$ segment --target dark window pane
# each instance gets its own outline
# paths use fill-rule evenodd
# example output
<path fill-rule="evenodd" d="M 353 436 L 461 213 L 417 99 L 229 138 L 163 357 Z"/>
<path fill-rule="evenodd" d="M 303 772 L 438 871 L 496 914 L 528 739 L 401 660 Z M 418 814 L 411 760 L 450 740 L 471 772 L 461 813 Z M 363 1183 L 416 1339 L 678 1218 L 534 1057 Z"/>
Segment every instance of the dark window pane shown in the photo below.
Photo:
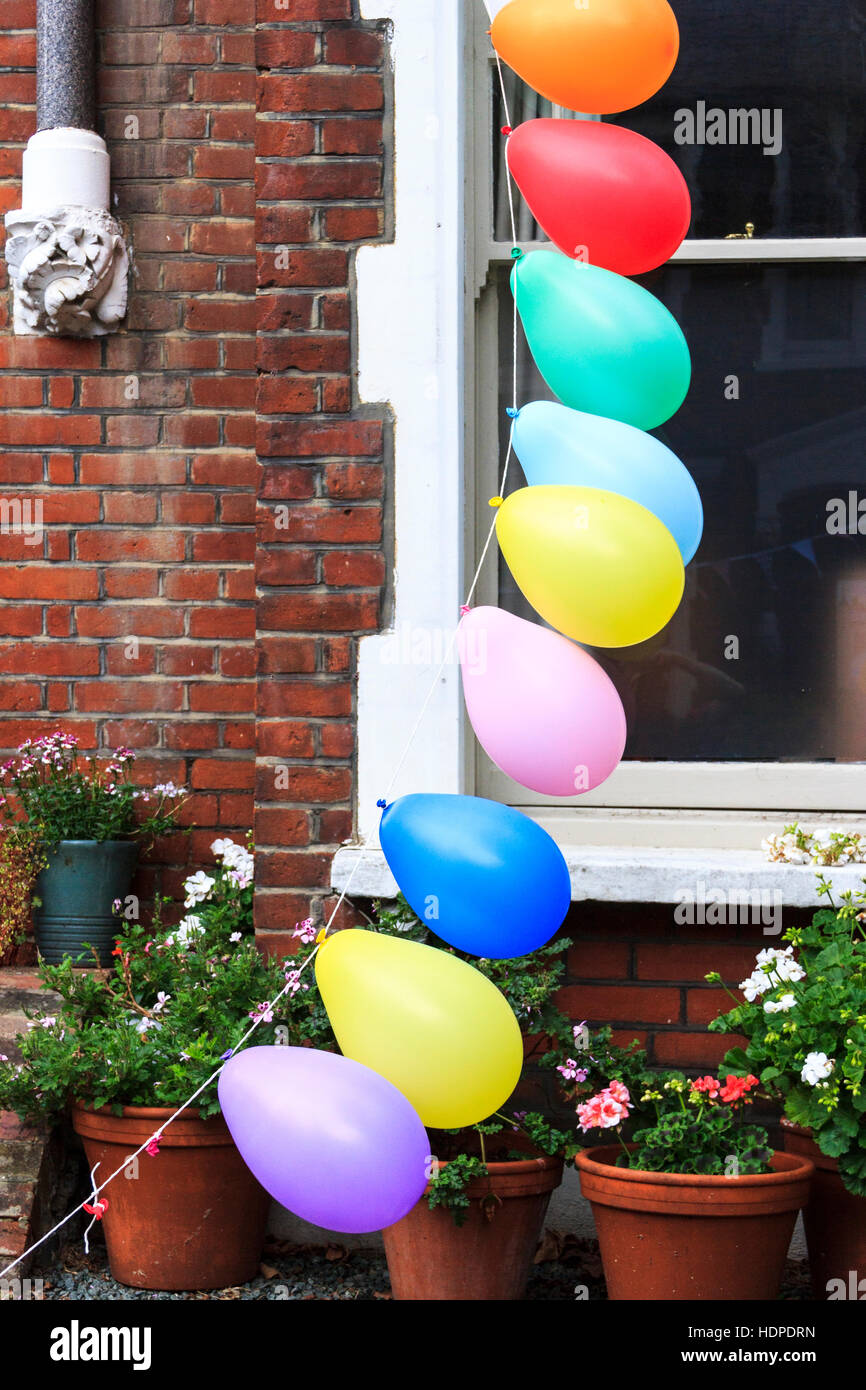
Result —
<path fill-rule="evenodd" d="M 866 221 L 866 0 L 829 0 L 817 7 L 812 0 L 692 0 L 675 7 L 681 35 L 680 53 L 673 75 L 654 99 L 631 111 L 606 118 L 642 133 L 668 151 L 683 171 L 694 203 L 690 237 L 714 238 L 741 231 L 752 221 L 757 237 L 862 236 Z M 687 129 L 681 111 L 693 113 L 696 133 L 707 130 L 707 119 L 699 119 L 698 102 L 707 118 L 713 110 L 765 112 L 767 144 L 773 148 L 774 112 L 781 111 L 781 151 L 764 155 L 762 143 L 677 144 L 674 128 Z M 727 117 L 717 130 L 731 140 L 737 133 Z M 519 91 L 515 88 L 513 123 L 523 118 Z M 753 134 L 752 120 L 742 126 Z M 497 108 L 497 129 L 503 122 Z"/>
<path fill-rule="evenodd" d="M 866 752 L 866 267 L 855 264 L 670 265 L 644 281 L 678 318 L 693 352 L 693 381 L 685 405 L 656 434 L 678 454 L 697 480 L 705 510 L 705 536 L 689 568 L 682 608 L 663 634 L 627 652 L 595 651 L 620 688 L 630 725 L 626 756 L 639 759 L 864 760 Z M 502 445 L 507 443 L 506 406 L 510 404 L 511 301 L 504 271 L 500 285 Z M 521 338 L 518 400 L 551 399 Z M 500 558 L 501 605 L 526 617 L 534 618 Z M 728 377 L 736 377 L 739 399 L 725 399 Z M 508 490 L 524 484 L 518 463 L 514 463 Z"/>

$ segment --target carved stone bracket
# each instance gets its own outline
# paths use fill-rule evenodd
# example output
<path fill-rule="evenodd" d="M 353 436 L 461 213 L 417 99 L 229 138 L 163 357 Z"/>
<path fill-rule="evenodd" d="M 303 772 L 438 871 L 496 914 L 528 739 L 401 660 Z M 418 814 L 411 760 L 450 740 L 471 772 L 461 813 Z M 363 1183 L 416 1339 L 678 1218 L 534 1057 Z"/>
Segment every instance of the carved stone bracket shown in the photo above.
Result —
<path fill-rule="evenodd" d="M 112 332 L 126 314 L 129 259 L 121 227 L 114 217 L 101 208 L 62 206 L 44 214 L 21 210 L 6 214 L 7 233 L 6 255 L 14 299 L 14 329 L 17 334 L 92 337 Z"/>

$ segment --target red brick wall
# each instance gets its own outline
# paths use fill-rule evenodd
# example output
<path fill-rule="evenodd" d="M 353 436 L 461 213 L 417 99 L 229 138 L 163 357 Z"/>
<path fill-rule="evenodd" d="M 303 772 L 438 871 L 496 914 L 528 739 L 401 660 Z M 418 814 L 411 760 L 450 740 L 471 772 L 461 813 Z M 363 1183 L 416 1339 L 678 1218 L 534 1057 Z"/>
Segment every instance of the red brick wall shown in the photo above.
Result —
<path fill-rule="evenodd" d="M 353 370 L 352 260 L 356 245 L 385 236 L 388 171 L 384 151 L 387 90 L 384 37 L 379 26 L 354 21 L 351 0 L 289 0 L 287 9 L 259 0 L 255 59 L 260 70 L 256 134 L 258 324 L 257 448 L 260 465 L 257 562 L 259 687 L 256 786 L 256 839 L 260 848 L 257 920 L 265 946 L 282 951 L 294 945 L 288 932 L 299 918 L 328 912 L 330 856 L 351 831 L 354 752 L 354 681 L 358 636 L 378 628 L 386 565 L 383 547 L 387 429 L 380 413 L 358 405 Z"/>
<path fill-rule="evenodd" d="M 14 337 L 4 296 L 0 358 L 0 496 L 44 499 L 45 540 L 36 548 L 19 535 L 0 535 L 0 743 L 6 748 L 57 723 L 75 731 L 88 749 L 128 743 L 139 751 L 138 774 L 184 782 L 194 790 L 189 815 L 202 830 L 159 847 L 156 855 L 175 867 L 163 877 L 166 890 L 177 891 L 181 863 L 204 858 L 215 829 L 243 832 L 251 825 L 255 727 L 254 580 L 254 245 L 253 140 L 255 85 L 253 0 L 223 4 L 189 0 L 99 0 L 99 126 L 110 147 L 116 214 L 129 232 L 135 267 L 129 320 L 124 332 L 91 342 Z M 35 128 L 34 4 L 1 0 L 0 161 L 3 212 L 18 205 L 22 143 Z"/>

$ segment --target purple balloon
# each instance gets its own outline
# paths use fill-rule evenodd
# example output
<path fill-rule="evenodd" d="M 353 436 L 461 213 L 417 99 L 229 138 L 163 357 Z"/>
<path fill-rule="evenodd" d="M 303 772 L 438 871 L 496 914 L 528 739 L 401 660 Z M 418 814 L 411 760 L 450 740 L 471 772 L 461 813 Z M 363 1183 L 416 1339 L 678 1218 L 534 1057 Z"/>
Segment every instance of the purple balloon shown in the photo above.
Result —
<path fill-rule="evenodd" d="M 425 1128 L 407 1099 L 385 1078 L 357 1062 L 337 1054 L 310 1049 L 273 1045 L 248 1048 L 231 1058 L 220 1076 L 218 1091 L 223 1114 L 242 1158 L 259 1182 L 281 1204 L 313 1224 L 341 1233 L 364 1233 L 381 1229 L 398 1221 L 418 1202 L 426 1186 L 430 1147 Z"/>

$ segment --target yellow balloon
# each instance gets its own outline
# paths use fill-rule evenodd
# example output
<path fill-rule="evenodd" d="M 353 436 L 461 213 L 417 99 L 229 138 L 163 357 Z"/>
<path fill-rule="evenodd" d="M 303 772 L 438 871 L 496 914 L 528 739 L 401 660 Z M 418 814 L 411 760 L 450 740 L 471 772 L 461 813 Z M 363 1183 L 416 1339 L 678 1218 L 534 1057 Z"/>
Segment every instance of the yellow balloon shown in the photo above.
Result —
<path fill-rule="evenodd" d="M 527 600 L 546 621 L 563 634 L 587 645 L 621 648 L 645 641 L 666 625 L 678 607 L 684 588 L 684 569 L 681 554 L 672 534 L 654 514 L 630 498 L 600 489 L 565 485 L 538 485 L 514 491 L 499 508 L 495 525 L 500 546 L 513 576 Z"/>
<path fill-rule="evenodd" d="M 463 1127 L 484 1120 L 506 1101 L 517 1084 L 524 1059 L 520 1027 L 503 994 L 476 969 L 444 951 L 383 934 L 349 928 L 332 935 L 318 951 L 315 969 L 320 991 L 342 1053 L 390 1080 L 409 1100 L 425 1125 L 446 1129 Z"/>

